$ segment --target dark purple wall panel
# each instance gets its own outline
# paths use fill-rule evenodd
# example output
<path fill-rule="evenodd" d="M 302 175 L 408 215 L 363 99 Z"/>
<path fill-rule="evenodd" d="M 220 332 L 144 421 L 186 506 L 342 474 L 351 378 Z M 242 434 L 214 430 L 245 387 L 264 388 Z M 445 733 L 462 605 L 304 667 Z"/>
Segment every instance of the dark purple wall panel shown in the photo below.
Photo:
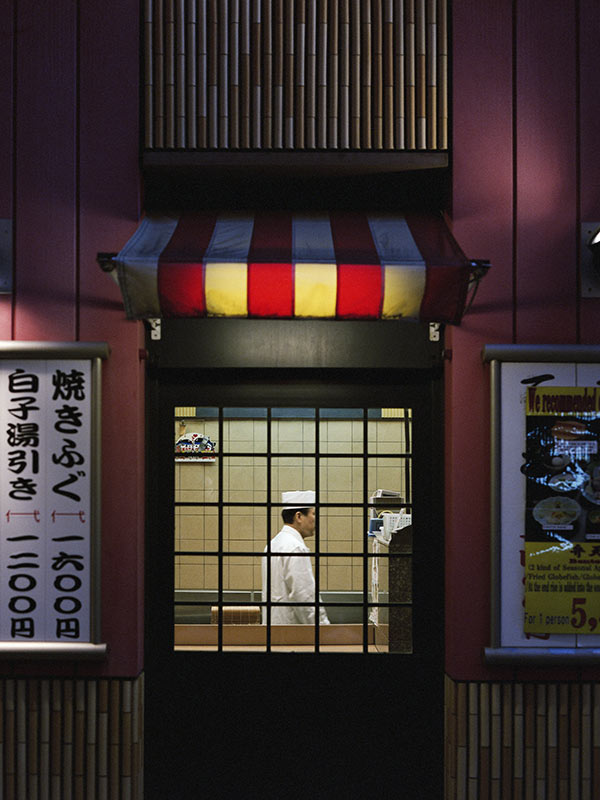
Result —
<path fill-rule="evenodd" d="M 482 4 L 475 1 L 454 3 L 453 12 L 453 231 L 470 258 L 489 258 L 494 266 L 481 285 L 475 303 L 459 329 L 446 330 L 446 343 L 452 353 L 446 371 L 446 668 L 453 677 L 480 675 L 482 647 L 489 642 L 489 399 L 487 372 L 479 357 L 485 342 L 511 341 L 513 313 L 512 234 L 513 200 L 512 87 L 512 3 Z"/>
<path fill-rule="evenodd" d="M 139 218 L 138 120 L 138 0 L 111 0 L 88 5 L 80 21 L 80 72 L 79 250 L 80 278 L 79 335 L 82 340 L 106 340 L 112 352 L 104 367 L 103 394 L 103 484 L 102 488 L 103 582 L 103 637 L 110 645 L 110 658 L 104 669 L 107 674 L 131 675 L 143 668 L 144 447 L 145 438 L 143 377 L 146 363 L 138 356 L 144 346 L 142 325 L 126 321 L 118 288 L 111 278 L 99 269 L 95 255 L 101 251 L 118 251 L 132 234 Z M 97 675 L 97 667 L 87 669 Z"/>
<path fill-rule="evenodd" d="M 596 0 L 580 0 L 579 43 L 580 94 L 579 103 L 580 159 L 580 213 L 578 222 L 600 222 L 600 106 L 598 99 L 600 81 L 599 77 L 598 46 L 600 31 L 599 8 Z M 580 319 L 581 339 L 583 343 L 600 343 L 600 298 L 585 298 L 580 301 Z"/>
<path fill-rule="evenodd" d="M 576 4 L 553 0 L 532 0 L 518 3 L 516 19 L 516 102 L 515 113 L 516 135 L 516 330 L 517 342 L 576 343 L 577 276 L 576 269 L 577 247 L 576 214 L 577 210 L 576 113 L 577 82 L 576 65 Z"/>
<path fill-rule="evenodd" d="M 76 221 L 77 135 L 76 122 L 77 0 L 57 0 L 51 3 L 38 3 L 26 0 L 15 4 L 18 31 L 16 61 L 16 133 L 15 144 L 16 194 L 15 198 L 17 278 L 16 283 L 15 338 L 20 339 L 72 340 L 75 336 L 76 306 Z"/>
<path fill-rule="evenodd" d="M 13 8 L 15 0 L 0 0 L 0 40 L 2 44 L 0 48 L 0 108 L 4 109 L 0 117 L 0 218 L 12 220 L 13 216 L 13 157 L 14 153 L 13 140 L 13 63 L 14 49 Z M 11 339 L 12 313 L 12 297 L 8 295 L 0 295 L 0 340 Z"/>

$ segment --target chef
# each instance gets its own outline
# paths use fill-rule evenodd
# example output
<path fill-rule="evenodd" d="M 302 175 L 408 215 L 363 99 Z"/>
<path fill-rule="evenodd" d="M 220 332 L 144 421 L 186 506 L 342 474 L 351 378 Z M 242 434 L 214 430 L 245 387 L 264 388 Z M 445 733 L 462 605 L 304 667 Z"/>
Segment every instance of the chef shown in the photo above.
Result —
<path fill-rule="evenodd" d="M 304 540 L 314 535 L 315 527 L 315 491 L 289 491 L 282 494 L 283 507 L 282 511 L 283 527 L 270 543 L 270 552 L 275 555 L 262 558 L 262 601 L 267 602 L 267 581 L 268 559 L 271 565 L 271 603 L 294 602 L 315 603 L 315 581 L 310 560 L 310 551 Z M 297 606 L 285 606 L 271 605 L 271 624 L 315 624 L 315 605 Z M 319 624 L 330 624 L 324 608 L 319 607 Z M 266 607 L 263 607 L 263 624 L 267 621 Z"/>

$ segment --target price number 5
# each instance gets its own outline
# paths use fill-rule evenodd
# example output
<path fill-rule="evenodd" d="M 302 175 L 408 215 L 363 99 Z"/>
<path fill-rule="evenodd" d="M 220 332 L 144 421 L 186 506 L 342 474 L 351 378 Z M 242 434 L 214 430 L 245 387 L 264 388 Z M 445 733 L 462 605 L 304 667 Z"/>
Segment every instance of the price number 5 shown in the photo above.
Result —
<path fill-rule="evenodd" d="M 575 597 L 572 601 L 572 605 L 571 612 L 573 615 L 571 619 L 571 624 L 574 628 L 579 629 L 583 628 L 587 624 L 590 630 L 593 631 L 596 627 L 598 623 L 598 619 L 595 617 L 588 617 L 584 608 L 588 598 Z"/>

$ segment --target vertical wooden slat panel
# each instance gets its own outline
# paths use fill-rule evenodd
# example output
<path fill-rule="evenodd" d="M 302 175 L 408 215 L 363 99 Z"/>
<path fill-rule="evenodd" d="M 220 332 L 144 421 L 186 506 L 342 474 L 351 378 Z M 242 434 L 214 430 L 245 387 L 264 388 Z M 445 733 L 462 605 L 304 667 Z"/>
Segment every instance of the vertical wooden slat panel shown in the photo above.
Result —
<path fill-rule="evenodd" d="M 373 4 L 372 19 L 372 99 L 371 122 L 373 137 L 373 148 L 379 150 L 383 148 L 383 27 L 382 2 Z"/>
<path fill-rule="evenodd" d="M 39 776 L 40 780 L 40 800 L 49 800 L 50 796 L 51 779 L 50 762 L 50 738 L 51 734 L 50 715 L 51 700 L 50 681 L 46 679 L 41 681 L 40 692 L 40 750 L 39 754 L 40 766 Z"/>
<path fill-rule="evenodd" d="M 536 796 L 545 796 L 547 788 L 547 753 L 548 745 L 546 720 L 548 715 L 547 692 L 546 686 L 542 684 L 537 687 L 537 698 L 535 724 L 535 778 Z"/>
<path fill-rule="evenodd" d="M 351 24 L 351 90 L 350 94 L 351 100 L 351 147 L 357 149 L 361 147 L 361 131 L 360 127 L 361 107 L 361 86 L 362 82 L 361 71 L 361 25 L 360 6 L 358 2 L 354 2 L 352 7 Z"/>
<path fill-rule="evenodd" d="M 490 797 L 494 800 L 499 800 L 501 791 L 502 771 L 502 713 L 501 690 L 500 684 L 494 682 L 491 686 L 491 763 L 490 772 L 491 776 L 490 787 Z"/>
<path fill-rule="evenodd" d="M 241 131 L 240 136 L 240 147 L 245 148 L 251 147 L 251 100 L 252 88 L 251 83 L 252 79 L 251 72 L 251 13 L 250 0 L 240 0 L 240 37 L 239 44 L 240 84 L 239 94 Z"/>
<path fill-rule="evenodd" d="M 207 35 L 207 99 L 208 147 L 217 148 L 219 141 L 218 99 L 219 89 L 218 78 L 219 56 L 219 47 L 218 4 L 217 0 L 208 0 Z"/>
<path fill-rule="evenodd" d="M 118 797 L 120 781 L 121 743 L 120 708 L 121 699 L 120 682 L 115 679 L 111 679 L 109 685 L 109 783 L 111 800 Z"/>
<path fill-rule="evenodd" d="M 448 69 L 448 9 L 446 0 L 437 0 L 437 43 L 438 53 L 437 57 L 438 71 L 438 83 L 437 102 L 438 112 L 437 127 L 438 135 L 437 144 L 440 149 L 448 149 L 449 94 Z"/>
<path fill-rule="evenodd" d="M 581 744 L 581 706 L 580 685 L 571 685 L 569 695 L 569 790 L 570 796 L 580 796 L 580 766 Z"/>
<path fill-rule="evenodd" d="M 394 0 L 395 17 L 394 24 L 394 114 L 395 138 L 395 148 L 404 149 L 406 145 L 406 138 L 405 134 L 406 126 L 406 92 L 405 45 L 404 28 L 405 24 L 404 11 L 405 0 Z"/>
<path fill-rule="evenodd" d="M 524 780 L 525 758 L 525 730 L 524 709 L 523 686 L 517 683 L 513 687 L 513 740 L 512 744 L 513 756 L 512 760 L 513 764 L 513 798 L 520 798 L 524 796 L 523 790 Z"/>
<path fill-rule="evenodd" d="M 502 688 L 502 730 L 503 734 L 502 745 L 502 800 L 510 800 L 513 796 L 513 759 L 514 737 L 514 726 L 513 717 L 514 713 L 513 702 L 513 690 L 511 684 L 504 684 Z"/>
<path fill-rule="evenodd" d="M 146 148 L 150 149 L 154 147 L 154 124 L 155 112 L 153 91 L 154 93 L 154 57 L 155 55 L 153 43 L 154 0 L 144 0 L 144 74 L 143 78 L 144 82 L 144 143 Z"/>
<path fill-rule="evenodd" d="M 388 150 L 394 148 L 394 50 L 393 33 L 394 29 L 393 6 L 392 0 L 385 0 L 383 11 L 383 74 L 382 78 L 383 104 L 383 147 Z"/>
<path fill-rule="evenodd" d="M 29 796 L 37 798 L 39 794 L 40 760 L 39 756 L 41 739 L 40 720 L 40 708 L 39 699 L 40 681 L 33 679 L 26 684 L 27 720 L 27 726 L 26 735 L 27 739 L 26 762 L 27 785 Z"/>
<path fill-rule="evenodd" d="M 263 101 L 262 105 L 263 111 L 263 142 L 264 148 L 269 149 L 273 148 L 273 10 L 272 8 L 273 0 L 264 0 L 263 27 Z"/>
<path fill-rule="evenodd" d="M 98 788 L 99 798 L 108 798 L 109 768 L 109 681 L 105 679 L 99 680 L 98 691 L 98 724 L 97 722 L 98 735 L 97 761 L 98 767 Z"/>
<path fill-rule="evenodd" d="M 176 127 L 176 148 L 186 148 L 186 124 L 187 110 L 186 106 L 187 82 L 186 43 L 186 11 L 185 6 L 186 0 L 176 0 L 174 8 L 175 18 L 175 99 Z"/>
<path fill-rule="evenodd" d="M 591 711 L 592 707 L 591 692 L 591 686 L 588 682 L 581 685 L 581 790 L 582 800 L 591 800 L 592 796 L 592 761 L 591 757 L 592 751 L 592 724 Z"/>
<path fill-rule="evenodd" d="M 456 776 L 456 785 L 457 797 L 466 797 L 468 790 L 468 684 L 461 682 L 457 686 L 457 699 L 456 703 L 457 715 L 457 738 L 456 745 L 457 753 Z"/>
<path fill-rule="evenodd" d="M 260 0 L 253 0 L 252 5 L 251 34 L 251 57 L 252 91 L 251 113 L 252 123 L 252 148 L 260 148 L 262 144 L 261 126 L 262 122 L 262 17 Z"/>
<path fill-rule="evenodd" d="M 305 121 L 306 125 L 305 140 L 307 149 L 314 149 L 317 144 L 317 31 L 318 22 L 317 0 L 306 0 L 306 44 L 305 67 Z"/>
<path fill-rule="evenodd" d="M 559 686 L 558 703 L 558 788 L 558 797 L 562 800 L 568 798 L 569 784 L 569 771 L 570 761 L 569 738 L 569 687 L 566 683 Z"/>
<path fill-rule="evenodd" d="M 175 77 L 176 73 L 175 54 L 175 0 L 165 0 L 165 13 L 164 20 L 165 30 L 164 35 L 165 39 L 164 46 L 165 72 L 164 84 L 165 94 L 165 147 L 174 149 L 176 141 L 175 133 L 176 123 L 175 94 Z"/>
<path fill-rule="evenodd" d="M 228 107 L 229 79 L 228 71 L 229 47 L 229 25 L 228 2 L 217 4 L 217 37 L 214 44 L 217 51 L 216 59 L 217 79 L 217 95 L 218 119 L 216 143 L 219 148 L 227 148 L 228 144 L 229 111 Z"/>
<path fill-rule="evenodd" d="M 523 695 L 524 711 L 524 787 L 526 800 L 534 800 L 535 796 L 535 751 L 536 717 L 535 688 L 533 684 L 527 684 L 524 688 Z"/>
<path fill-rule="evenodd" d="M 296 149 L 305 149 L 305 142 L 306 98 L 305 94 L 306 82 L 306 63 L 305 59 L 306 45 L 306 10 L 304 2 L 298 2 L 296 8 L 296 16 L 294 30 L 294 115 L 294 145 Z"/>
<path fill-rule="evenodd" d="M 87 781 L 86 782 L 86 800 L 95 800 L 96 796 L 96 780 L 98 759 L 97 754 L 98 743 L 97 728 L 98 710 L 97 695 L 98 681 L 94 680 L 89 680 L 85 688 L 87 696 L 86 701 L 85 738 L 86 770 Z"/>
<path fill-rule="evenodd" d="M 74 680 L 66 680 L 62 682 L 62 736 L 60 740 L 62 746 L 60 771 L 61 785 L 61 800 L 72 800 L 73 794 L 73 785 L 74 719 Z"/>
<path fill-rule="evenodd" d="M 339 22 L 339 105 L 339 146 L 343 149 L 348 149 L 350 145 L 350 68 L 351 50 L 350 13 L 349 0 L 341 0 Z"/>
<path fill-rule="evenodd" d="M 427 0 L 426 39 L 427 98 L 426 112 L 427 128 L 427 149 L 437 149 L 437 120 L 438 116 L 437 103 L 438 92 L 437 85 L 437 55 L 438 51 L 437 38 L 437 0 Z"/>
<path fill-rule="evenodd" d="M 284 73 L 284 0 L 274 0 L 275 7 L 274 16 L 274 97 L 273 105 L 274 111 L 274 137 L 273 146 L 278 149 L 282 148 L 284 144 L 283 122 L 284 118 L 284 93 L 283 89 Z"/>
<path fill-rule="evenodd" d="M 373 146 L 372 141 L 372 85 L 373 73 L 372 64 L 373 60 L 372 39 L 372 17 L 370 0 L 361 0 L 361 104 L 360 108 L 361 118 L 361 148 L 370 150 Z"/>
<path fill-rule="evenodd" d="M 153 134 L 153 140 L 155 148 L 161 148 L 165 146 L 164 134 L 165 114 L 164 104 L 165 100 L 164 74 L 165 64 L 164 39 L 165 26 L 164 17 L 164 0 L 151 0 L 153 7 L 153 46 L 154 56 L 152 64 L 153 68 L 153 103 L 152 108 L 154 117 Z"/>
<path fill-rule="evenodd" d="M 426 0 L 415 0 L 415 64 L 416 74 L 415 78 L 416 84 L 416 148 L 422 150 L 426 148 L 427 134 L 427 119 L 426 98 L 427 94 L 426 67 Z"/>
<path fill-rule="evenodd" d="M 197 11 L 196 0 L 186 0 L 185 35 L 185 68 L 186 72 L 185 89 L 186 96 L 185 101 L 185 136 L 186 146 L 195 149 L 198 145 L 197 113 L 198 69 L 199 56 L 197 52 Z"/>
<path fill-rule="evenodd" d="M 490 795 L 491 775 L 491 753 L 490 749 L 491 743 L 491 688 L 489 684 L 483 683 L 477 686 L 479 697 L 479 730 L 478 753 L 478 787 L 479 800 L 489 800 Z"/>
<path fill-rule="evenodd" d="M 78 680 L 75 682 L 74 703 L 73 750 L 73 795 L 76 800 L 83 800 L 83 795 L 86 764 L 86 747 L 85 743 L 86 725 L 86 708 L 85 697 L 86 691 L 84 681 Z"/>
<path fill-rule="evenodd" d="M 0 760 L 3 766 L 0 796 L 17 800 L 43 800 L 47 798 L 82 800 L 143 800 L 142 766 L 143 720 L 143 676 L 137 679 L 26 679 L 0 679 Z"/>
<path fill-rule="evenodd" d="M 468 684 L 468 753 L 467 776 L 467 795 L 470 800 L 478 800 L 479 768 L 479 759 L 480 713 L 478 693 L 479 686 L 475 683 Z"/>
<path fill-rule="evenodd" d="M 547 736 L 548 748 L 546 758 L 547 769 L 548 793 L 549 800 L 556 800 L 558 783 L 558 690 L 556 684 L 550 684 L 547 690 Z"/>
<path fill-rule="evenodd" d="M 208 25 L 207 6 L 208 0 L 195 0 L 198 11 L 198 28 L 197 32 L 198 64 L 197 89 L 197 102 L 198 128 L 197 139 L 198 147 L 203 148 L 208 147 Z"/>
<path fill-rule="evenodd" d="M 447 0 L 226 0 L 145 0 L 145 148 L 295 149 L 434 150 L 447 147 Z"/>
<path fill-rule="evenodd" d="M 240 5 L 239 0 L 231 0 L 231 5 L 229 19 L 228 45 L 229 53 L 229 91 L 228 100 L 229 106 L 228 135 L 231 148 L 236 149 L 240 147 L 240 118 L 239 114 L 240 92 L 240 74 L 239 61 L 240 49 L 239 45 L 240 35 Z"/>
<path fill-rule="evenodd" d="M 317 28 L 317 146 L 324 149 L 327 144 L 327 65 L 328 60 L 327 43 L 328 12 L 330 0 L 319 0 L 318 5 Z"/>
<path fill-rule="evenodd" d="M 445 675 L 445 752 L 444 756 L 445 760 L 445 799 L 452 800 L 456 797 L 456 686 L 454 681 Z"/>
<path fill-rule="evenodd" d="M 294 100 L 295 78 L 294 58 L 295 48 L 295 39 L 294 35 L 295 23 L 295 9 L 293 0 L 285 0 L 283 25 L 284 29 L 284 74 L 283 78 L 284 90 L 284 146 L 290 149 L 294 147 L 294 118 L 295 104 Z"/>
<path fill-rule="evenodd" d="M 405 0 L 404 32 L 405 44 L 405 78 L 406 82 L 405 97 L 406 107 L 405 111 L 406 125 L 406 147 L 411 150 L 416 148 L 416 41 L 415 0 Z"/>
<path fill-rule="evenodd" d="M 327 144 L 330 149 L 337 149 L 339 145 L 339 130 L 338 126 L 339 116 L 339 38 L 339 30 L 340 24 L 338 3 L 330 3 L 329 12 L 327 46 L 328 54 L 327 75 L 328 96 L 327 103 Z"/>

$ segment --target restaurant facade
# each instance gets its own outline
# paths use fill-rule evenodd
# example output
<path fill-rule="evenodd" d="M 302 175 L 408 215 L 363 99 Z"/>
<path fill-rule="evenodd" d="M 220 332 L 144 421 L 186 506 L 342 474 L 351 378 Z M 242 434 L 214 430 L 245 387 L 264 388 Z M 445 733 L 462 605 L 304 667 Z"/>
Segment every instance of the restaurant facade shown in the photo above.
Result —
<path fill-rule="evenodd" d="M 39 4 L 6 0 L 0 88 L 8 112 L 2 119 L 0 327 L 2 601 L 0 679 L 3 786 L 7 797 L 181 797 L 274 794 L 284 782 L 325 796 L 393 787 L 411 797 L 595 797 L 600 783 L 596 536 L 600 274 L 590 242 L 600 225 L 595 60 L 600 14 L 595 2 L 314 2 L 120 2 Z M 280 527 L 281 492 L 316 489 L 317 531 L 309 542 L 318 591 L 313 610 L 326 609 L 331 625 L 271 626 L 272 598 L 261 593 L 261 561 L 274 562 L 268 542 Z"/>

